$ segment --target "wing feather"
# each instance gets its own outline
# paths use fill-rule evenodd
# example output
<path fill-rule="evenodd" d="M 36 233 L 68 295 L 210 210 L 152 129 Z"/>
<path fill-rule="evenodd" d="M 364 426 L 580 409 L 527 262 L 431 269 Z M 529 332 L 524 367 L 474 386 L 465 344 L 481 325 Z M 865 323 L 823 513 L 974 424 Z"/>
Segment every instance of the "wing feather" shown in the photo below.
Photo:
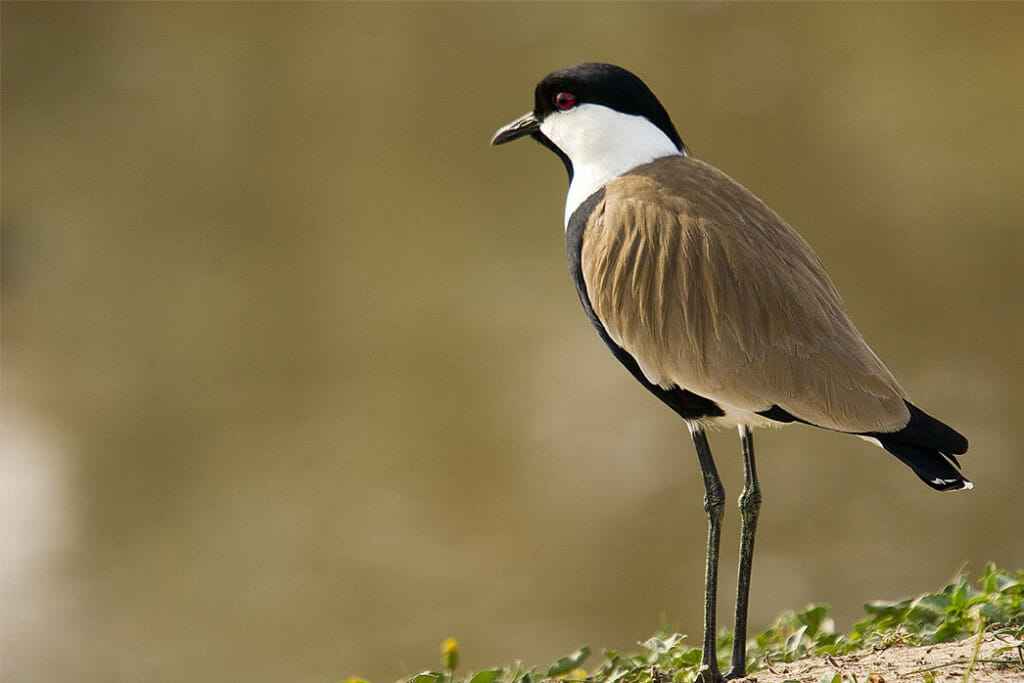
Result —
<path fill-rule="evenodd" d="M 762 202 L 719 170 L 689 157 L 666 157 L 640 167 L 606 185 L 603 202 L 594 211 L 585 232 L 581 257 L 583 277 L 594 310 L 613 341 L 634 357 L 648 381 L 664 388 L 679 387 L 739 410 L 758 412 L 776 405 L 802 420 L 827 428 L 853 432 L 886 431 L 903 427 L 909 419 L 902 389 L 855 328 L 823 266 L 806 242 Z"/>

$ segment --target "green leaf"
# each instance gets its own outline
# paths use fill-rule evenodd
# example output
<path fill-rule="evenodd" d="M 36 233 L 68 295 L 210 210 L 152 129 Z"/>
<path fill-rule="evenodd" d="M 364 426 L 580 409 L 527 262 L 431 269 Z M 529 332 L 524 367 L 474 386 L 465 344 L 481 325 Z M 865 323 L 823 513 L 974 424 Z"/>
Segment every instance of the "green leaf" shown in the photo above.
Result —
<path fill-rule="evenodd" d="M 900 617 L 912 601 L 908 599 L 896 602 L 884 601 L 873 601 L 865 604 L 864 609 L 868 614 L 877 616 Z"/>
<path fill-rule="evenodd" d="M 444 680 L 445 675 L 439 672 L 433 671 L 425 671 L 415 675 L 408 679 L 408 683 L 440 683 Z"/>
<path fill-rule="evenodd" d="M 503 673 L 503 669 L 491 669 L 487 670 L 483 670 L 476 673 L 469 679 L 469 683 L 492 683 Z"/>
<path fill-rule="evenodd" d="M 922 596 L 913 602 L 906 618 L 922 624 L 935 623 L 940 621 L 946 609 L 950 607 L 952 602 L 950 596 L 939 593 L 940 594 L 930 594 Z"/>
<path fill-rule="evenodd" d="M 666 654 L 670 652 L 674 649 L 684 640 L 685 636 L 678 634 L 673 634 L 665 638 L 653 637 L 642 643 L 642 647 L 658 654 Z"/>
<path fill-rule="evenodd" d="M 804 625 L 791 634 L 786 640 L 784 647 L 785 652 L 789 654 L 794 654 L 801 648 L 803 636 L 807 629 L 807 625 Z"/>
<path fill-rule="evenodd" d="M 678 666 L 684 667 L 697 666 L 701 659 L 702 653 L 700 648 L 687 648 L 679 652 L 675 657 L 675 661 Z"/>
<path fill-rule="evenodd" d="M 815 637 L 819 632 L 826 620 L 828 609 L 826 605 L 818 604 L 812 606 L 797 615 L 801 623 L 807 626 L 807 632 L 810 637 Z"/>
<path fill-rule="evenodd" d="M 590 648 L 585 646 L 567 656 L 561 658 L 548 669 L 547 676 L 554 677 L 567 673 L 578 667 L 590 656 L 591 652 Z"/>
<path fill-rule="evenodd" d="M 1001 572 L 995 576 L 994 584 L 995 582 L 995 590 L 1001 593 L 1006 591 L 1011 588 L 1021 585 L 1020 581 L 1017 580 L 1005 573 Z"/>
<path fill-rule="evenodd" d="M 954 622 L 944 622 L 936 629 L 930 640 L 938 643 L 951 642 L 960 639 L 962 636 L 967 635 L 962 627 L 962 623 L 958 621 Z"/>
<path fill-rule="evenodd" d="M 659 654 L 663 654 L 668 652 L 670 648 L 663 639 L 657 637 L 653 637 L 641 644 L 646 649 Z"/>
<path fill-rule="evenodd" d="M 1002 623 L 1010 620 L 1010 613 L 1004 606 L 991 602 L 986 602 L 978 605 L 978 613 L 986 623 Z"/>

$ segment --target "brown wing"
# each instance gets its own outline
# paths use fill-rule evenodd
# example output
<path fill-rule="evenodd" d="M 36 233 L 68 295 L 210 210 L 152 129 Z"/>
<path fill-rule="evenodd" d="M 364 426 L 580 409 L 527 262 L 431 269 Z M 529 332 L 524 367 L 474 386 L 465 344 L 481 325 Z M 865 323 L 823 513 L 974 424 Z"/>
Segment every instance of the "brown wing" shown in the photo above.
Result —
<path fill-rule="evenodd" d="M 606 185 L 604 198 L 587 225 L 582 248 L 582 272 L 592 306 L 613 341 L 633 356 L 649 381 L 663 387 L 678 386 L 727 406 L 756 413 L 776 405 L 811 424 L 847 432 L 888 431 L 904 426 L 909 418 L 901 387 L 857 331 L 817 256 L 800 236 L 755 196 L 717 169 L 690 157 L 667 157 L 638 168 Z"/>

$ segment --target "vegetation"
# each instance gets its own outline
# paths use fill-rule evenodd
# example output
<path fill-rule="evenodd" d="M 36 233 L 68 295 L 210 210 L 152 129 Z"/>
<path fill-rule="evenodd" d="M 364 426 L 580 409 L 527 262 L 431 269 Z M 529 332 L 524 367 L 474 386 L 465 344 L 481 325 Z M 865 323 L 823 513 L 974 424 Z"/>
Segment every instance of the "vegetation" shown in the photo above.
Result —
<path fill-rule="evenodd" d="M 1021 667 L 1016 671 L 1024 680 L 1024 570 L 1009 572 L 989 564 L 975 587 L 964 572 L 937 592 L 893 602 L 878 601 L 865 604 L 867 618 L 854 624 L 849 634 L 837 634 L 825 605 L 813 605 L 802 611 L 785 613 L 748 644 L 748 669 L 752 672 L 777 664 L 812 657 L 830 658 L 899 645 L 927 645 L 957 641 L 977 635 L 979 646 L 983 635 L 992 634 L 1005 644 L 996 649 L 1011 666 L 1019 659 Z M 688 646 L 684 635 L 663 633 L 642 643 L 640 651 L 627 654 L 605 649 L 601 660 L 584 669 L 592 652 L 587 646 L 567 655 L 546 668 L 526 668 L 521 664 L 461 674 L 457 674 L 458 648 L 455 639 L 447 639 L 442 646 L 442 671 L 424 671 L 411 677 L 407 683 L 536 683 L 552 679 L 575 683 L 686 683 L 693 680 L 698 672 L 700 649 Z M 719 664 L 725 667 L 733 634 L 725 632 L 718 638 Z M 822 677 L 822 683 L 839 683 L 845 677 L 829 673 Z M 974 667 L 971 660 L 964 682 Z"/>

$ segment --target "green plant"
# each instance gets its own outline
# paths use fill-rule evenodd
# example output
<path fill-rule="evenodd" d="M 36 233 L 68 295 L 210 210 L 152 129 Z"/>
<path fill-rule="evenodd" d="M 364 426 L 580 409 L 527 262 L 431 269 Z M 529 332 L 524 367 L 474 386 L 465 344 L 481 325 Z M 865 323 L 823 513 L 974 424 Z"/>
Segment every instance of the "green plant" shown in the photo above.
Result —
<path fill-rule="evenodd" d="M 753 671 L 775 662 L 789 662 L 806 657 L 837 656 L 867 649 L 903 644 L 920 645 L 947 642 L 989 632 L 1007 643 L 998 652 L 1016 650 L 1024 665 L 1024 570 L 1009 572 L 988 564 L 975 588 L 963 572 L 939 591 L 899 601 L 876 601 L 864 605 L 868 617 L 854 624 L 849 634 L 837 634 L 826 605 L 812 605 L 801 611 L 785 613 L 748 644 L 748 668 Z M 546 669 L 526 668 L 521 664 L 479 671 L 455 678 L 455 659 L 446 659 L 444 672 L 424 671 L 409 678 L 407 683 L 539 683 L 552 680 L 573 683 L 689 683 L 698 673 L 701 649 L 688 646 L 684 635 L 666 631 L 641 643 L 640 651 L 627 654 L 605 649 L 602 660 L 588 672 L 582 668 L 592 653 L 587 646 L 561 658 Z M 724 667 L 730 651 L 732 634 L 724 631 L 717 639 L 719 662 Z M 845 683 L 842 673 L 828 672 L 820 683 Z M 449 654 L 458 647 L 448 640 L 441 650 Z M 858 683 L 851 673 L 848 683 Z"/>

